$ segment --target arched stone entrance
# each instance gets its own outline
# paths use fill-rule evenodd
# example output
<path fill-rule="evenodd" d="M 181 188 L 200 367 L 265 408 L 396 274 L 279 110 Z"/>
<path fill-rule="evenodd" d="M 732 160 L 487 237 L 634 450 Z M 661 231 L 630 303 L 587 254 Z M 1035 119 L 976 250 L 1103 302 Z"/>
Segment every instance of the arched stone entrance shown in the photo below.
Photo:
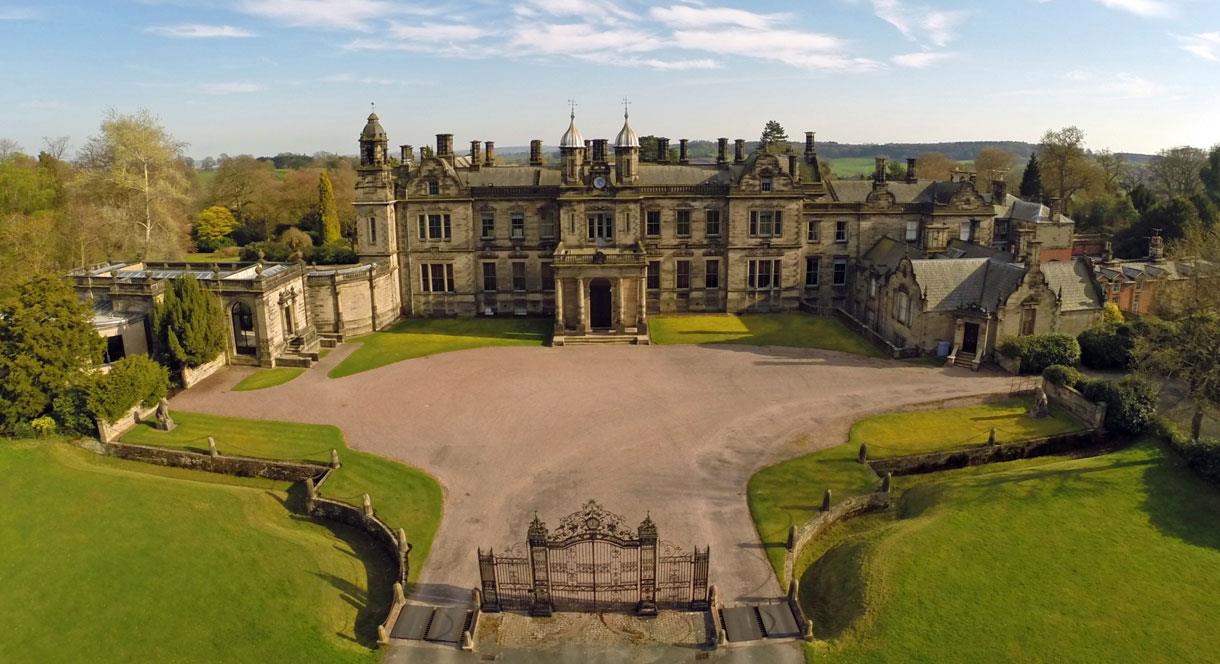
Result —
<path fill-rule="evenodd" d="M 235 353 L 253 357 L 257 355 L 257 340 L 253 314 L 250 308 L 245 302 L 237 301 L 231 308 L 232 327 Z"/>
<path fill-rule="evenodd" d="M 590 281 L 589 286 L 589 315 L 590 327 L 594 330 L 607 330 L 613 327 L 612 305 L 613 306 L 611 285 L 609 279 L 598 278 Z"/>

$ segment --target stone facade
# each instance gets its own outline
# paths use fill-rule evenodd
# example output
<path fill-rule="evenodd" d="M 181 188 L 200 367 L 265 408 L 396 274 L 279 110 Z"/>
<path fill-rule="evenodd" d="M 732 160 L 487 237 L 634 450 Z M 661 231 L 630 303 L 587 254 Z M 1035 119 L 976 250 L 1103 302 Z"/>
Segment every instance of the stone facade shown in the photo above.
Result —
<path fill-rule="evenodd" d="M 812 131 L 807 133 L 804 154 L 746 153 L 739 139 L 731 156 L 724 138 L 715 163 L 669 162 L 641 163 L 639 142 L 627 119 L 612 146 L 606 139 L 585 140 L 572 119 L 560 142 L 560 162 L 544 164 L 539 141 L 534 141 L 528 166 L 498 166 L 493 148 L 482 152 L 474 141 L 469 155 L 456 155 L 451 134 L 438 134 L 435 151 L 402 147 L 397 165 L 391 166 L 387 135 L 374 113 L 362 132 L 356 202 L 360 260 L 381 263 L 398 272 L 403 313 L 410 316 L 554 315 L 556 343 L 600 333 L 647 339 L 647 317 L 651 313 L 697 311 L 728 312 L 787 311 L 803 306 L 824 309 L 849 307 L 853 265 L 879 238 L 908 235 L 941 249 L 955 236 L 989 245 L 994 232 L 993 190 L 979 191 L 965 175 L 951 183 L 916 180 L 912 162 L 906 179 L 888 183 L 882 159 L 873 181 L 829 181 L 821 177 Z"/>

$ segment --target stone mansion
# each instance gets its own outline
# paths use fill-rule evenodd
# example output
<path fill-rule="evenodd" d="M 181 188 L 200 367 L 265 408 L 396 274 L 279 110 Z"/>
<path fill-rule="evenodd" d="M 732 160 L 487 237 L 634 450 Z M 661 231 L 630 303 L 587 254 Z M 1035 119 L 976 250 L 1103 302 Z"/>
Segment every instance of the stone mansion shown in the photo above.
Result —
<path fill-rule="evenodd" d="M 982 182 L 973 174 L 955 173 L 949 181 L 919 180 L 914 159 L 907 159 L 905 178 L 890 180 L 882 157 L 871 180 L 832 180 L 822 175 L 813 132 L 805 132 L 803 152 L 747 150 L 745 141 L 719 138 L 716 158 L 700 164 L 688 158 L 686 139 L 678 141 L 675 160 L 664 137 L 655 161 L 642 161 L 640 142 L 626 115 L 614 141 L 584 138 L 573 115 L 559 142 L 559 161 L 548 164 L 539 139 L 531 141 L 528 165 L 504 165 L 496 158 L 494 142 L 471 141 L 468 154 L 456 154 L 452 134 L 437 134 L 435 149 L 403 145 L 392 160 L 386 131 L 373 113 L 361 133 L 356 197 L 358 265 L 344 266 L 256 263 L 225 267 L 184 264 L 114 263 L 74 271 L 78 293 L 94 302 L 98 332 L 111 338 L 112 357 L 148 348 L 147 317 L 167 278 L 190 272 L 221 297 L 232 327 L 227 361 L 261 365 L 310 364 L 320 346 L 386 326 L 403 316 L 553 316 L 555 345 L 595 341 L 648 343 L 648 316 L 674 312 L 772 312 L 798 310 L 837 314 L 897 355 L 940 352 L 959 364 L 977 367 L 1005 336 L 1053 332 L 1075 334 L 1099 320 L 1112 264 L 1072 254 L 1074 222 L 1052 205 L 1019 200 L 1007 192 L 1003 181 Z M 1178 274 L 1151 257 L 1152 270 Z"/>

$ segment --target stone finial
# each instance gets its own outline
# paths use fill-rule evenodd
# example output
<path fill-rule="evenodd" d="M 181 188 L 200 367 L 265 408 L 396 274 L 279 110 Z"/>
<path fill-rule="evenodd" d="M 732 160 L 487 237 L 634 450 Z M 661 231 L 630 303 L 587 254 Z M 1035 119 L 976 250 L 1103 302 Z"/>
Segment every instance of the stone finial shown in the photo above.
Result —
<path fill-rule="evenodd" d="M 378 638 L 377 640 L 379 645 L 389 645 L 389 640 L 388 635 L 386 629 L 384 625 L 378 625 L 377 630 Z"/>
<path fill-rule="evenodd" d="M 393 584 L 394 600 L 395 603 L 402 604 L 406 603 L 405 595 L 402 583 L 397 582 Z"/>
<path fill-rule="evenodd" d="M 480 588 L 476 587 L 472 589 L 471 597 L 473 604 L 477 610 L 481 609 L 482 605 L 482 594 Z"/>
<path fill-rule="evenodd" d="M 792 551 L 794 549 L 796 540 L 797 530 L 796 526 L 792 525 L 789 529 L 787 538 L 786 547 L 787 551 Z"/>
<path fill-rule="evenodd" d="M 474 651 L 474 646 L 473 639 L 470 630 L 463 630 L 462 635 L 462 643 L 461 647 L 463 651 Z"/>
<path fill-rule="evenodd" d="M 821 510 L 824 512 L 829 511 L 831 507 L 832 495 L 831 489 L 826 489 L 824 493 Z"/>
<path fill-rule="evenodd" d="M 307 492 L 307 496 L 310 501 L 315 500 L 317 496 L 317 491 L 315 483 L 312 477 L 307 477 L 305 480 L 305 484 Z"/>
<path fill-rule="evenodd" d="M 215 458 L 218 456 L 218 451 L 215 439 L 211 436 L 207 437 L 209 452 L 210 457 Z"/>
<path fill-rule="evenodd" d="M 373 511 L 370 495 L 366 493 L 362 495 L 362 507 L 363 513 L 366 518 L 373 518 Z"/>
<path fill-rule="evenodd" d="M 814 639 L 813 625 L 811 620 L 806 620 L 804 625 L 803 636 L 804 641 L 813 641 Z"/>
<path fill-rule="evenodd" d="M 1029 411 L 1029 415 L 1034 418 L 1044 418 L 1050 415 L 1048 398 L 1042 386 L 1040 384 L 1036 392 L 1035 402 Z"/>
<path fill-rule="evenodd" d="M 709 607 L 713 610 L 718 609 L 719 601 L 718 589 L 715 584 L 711 584 L 708 589 Z"/>
<path fill-rule="evenodd" d="M 718 631 L 717 640 L 717 644 L 724 644 L 728 642 L 726 629 L 722 628 Z"/>
<path fill-rule="evenodd" d="M 397 542 L 400 552 L 405 555 L 406 553 L 410 551 L 411 545 L 408 543 L 404 529 L 398 528 L 396 533 L 397 537 Z"/>
<path fill-rule="evenodd" d="M 997 431 L 995 427 L 991 427 L 987 443 L 989 446 L 993 446 L 997 444 Z"/>
<path fill-rule="evenodd" d="M 330 467 L 333 469 L 338 469 L 340 466 L 339 456 L 336 449 L 332 449 L 331 452 Z"/>
<path fill-rule="evenodd" d="M 884 493 L 890 493 L 892 488 L 892 472 L 886 472 L 882 480 L 881 491 Z"/>
<path fill-rule="evenodd" d="M 799 585 L 797 579 L 792 579 L 789 584 L 787 594 L 787 598 L 794 601 L 797 597 L 799 590 Z"/>
<path fill-rule="evenodd" d="M 857 462 L 862 464 L 867 462 L 868 458 L 868 449 L 866 443 L 862 443 L 859 449 Z"/>

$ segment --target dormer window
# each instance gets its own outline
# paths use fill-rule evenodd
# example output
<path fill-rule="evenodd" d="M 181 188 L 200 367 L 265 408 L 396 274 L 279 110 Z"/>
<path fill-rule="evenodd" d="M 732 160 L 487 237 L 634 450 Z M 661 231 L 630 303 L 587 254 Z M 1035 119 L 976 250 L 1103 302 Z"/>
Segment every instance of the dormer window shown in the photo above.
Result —
<path fill-rule="evenodd" d="M 439 182 L 436 180 L 429 180 L 427 183 L 427 191 L 428 195 L 438 195 L 440 192 Z"/>
<path fill-rule="evenodd" d="M 773 179 L 771 176 L 767 175 L 761 177 L 760 182 L 761 192 L 771 192 L 773 189 Z"/>

